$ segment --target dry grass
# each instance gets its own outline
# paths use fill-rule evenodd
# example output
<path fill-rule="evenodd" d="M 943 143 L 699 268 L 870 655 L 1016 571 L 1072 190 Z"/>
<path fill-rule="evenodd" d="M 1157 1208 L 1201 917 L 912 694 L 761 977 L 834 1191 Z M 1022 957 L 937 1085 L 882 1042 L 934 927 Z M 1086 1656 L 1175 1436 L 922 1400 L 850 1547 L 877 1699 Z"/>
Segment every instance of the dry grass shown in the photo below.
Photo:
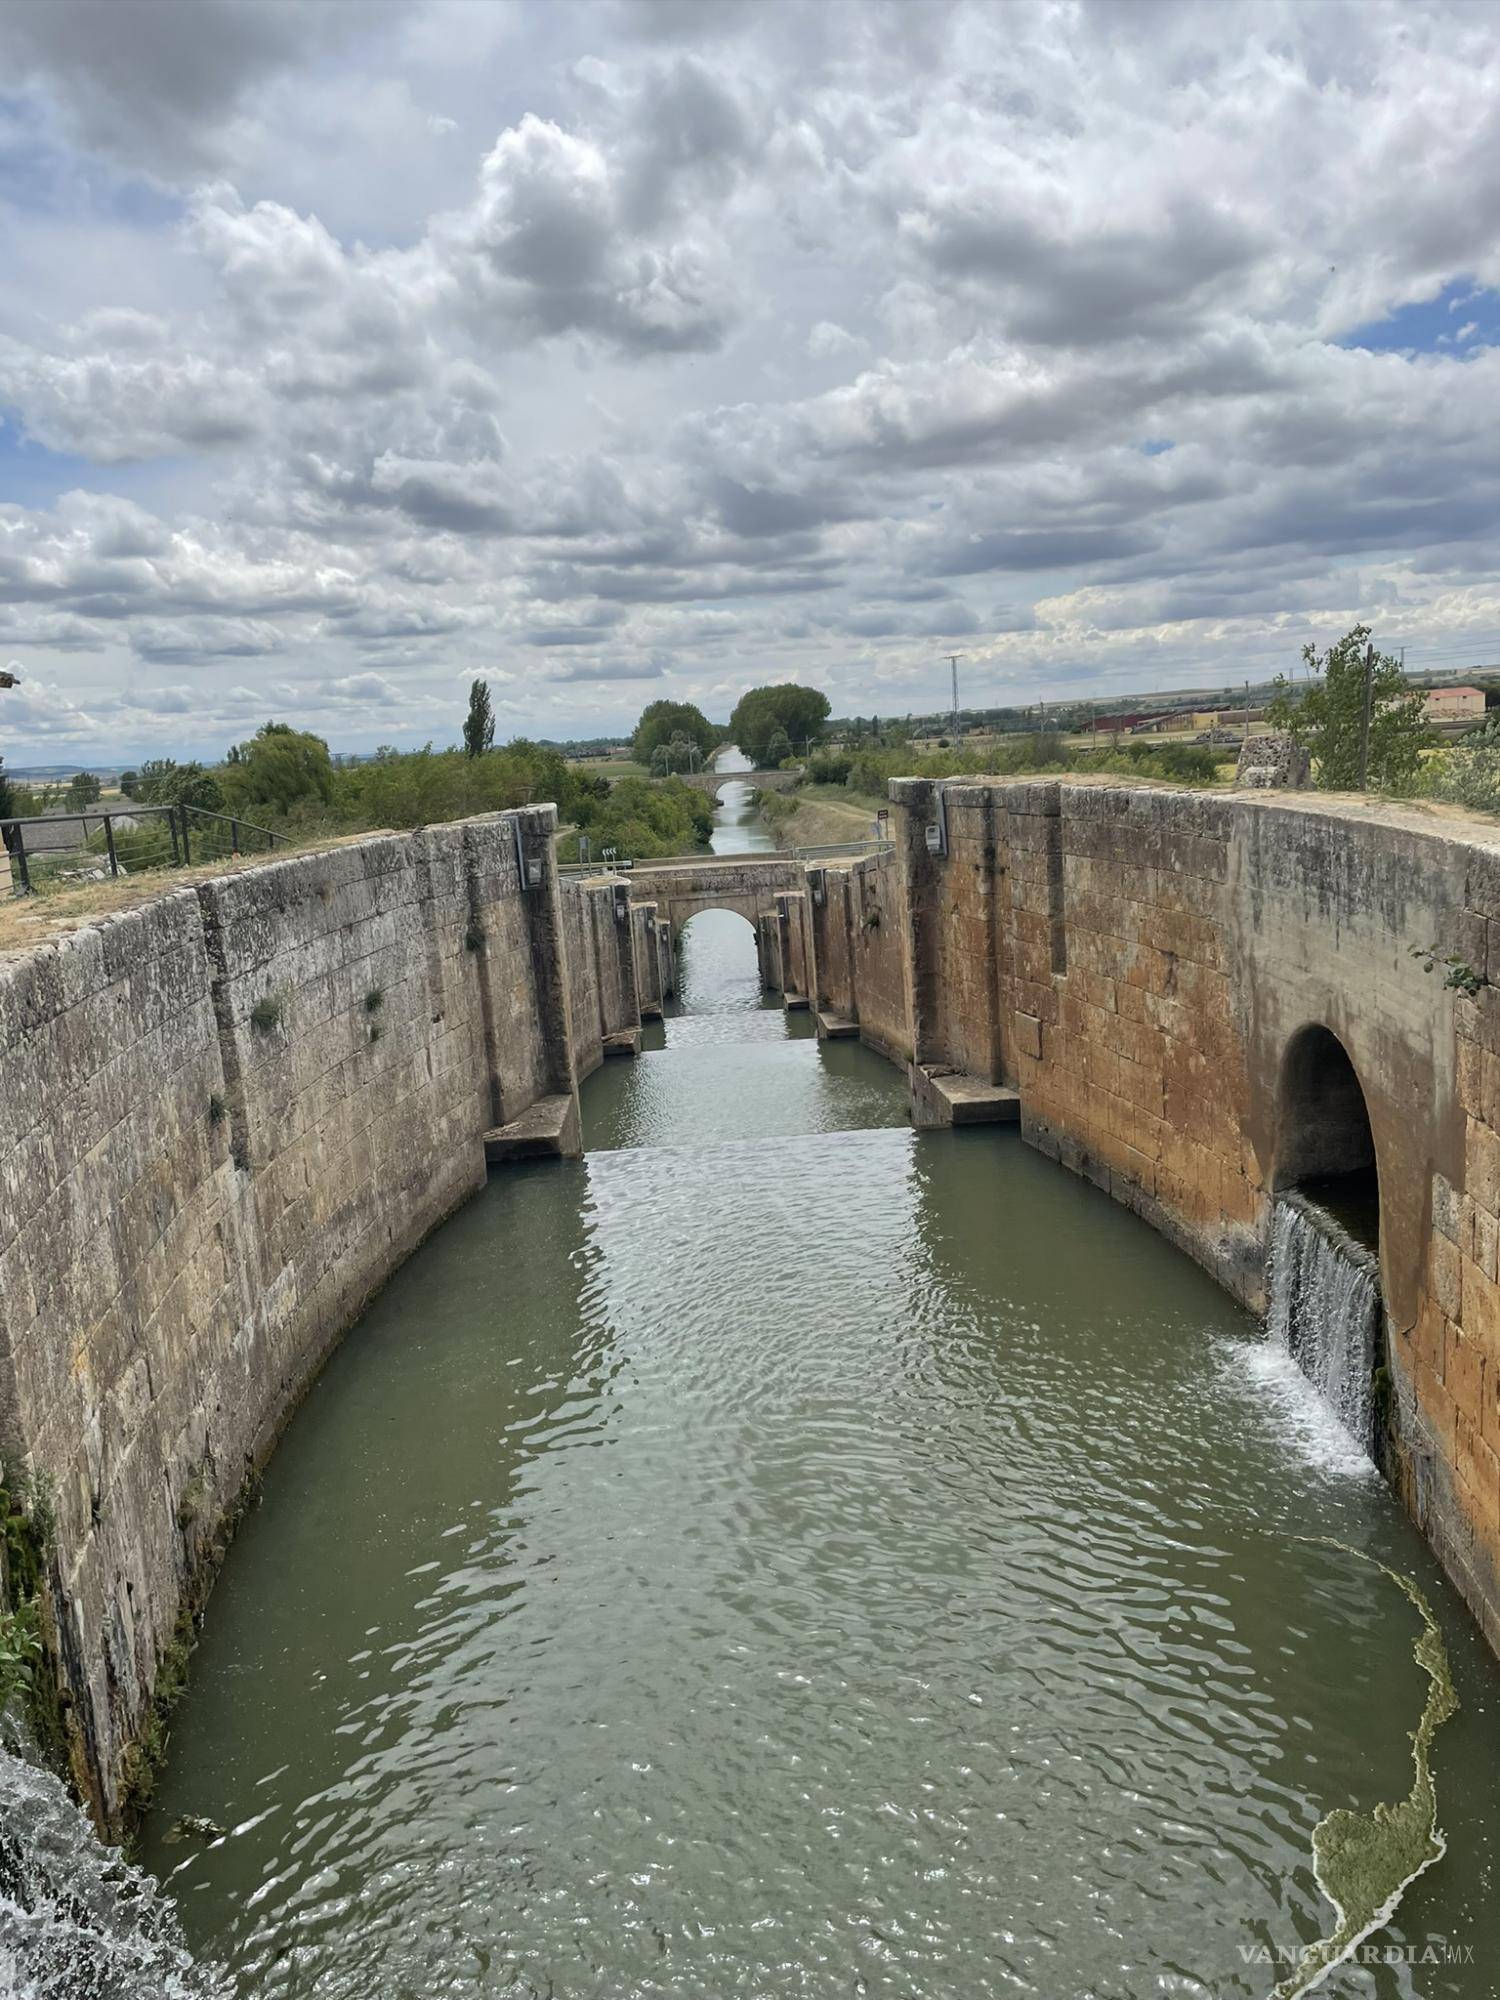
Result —
<path fill-rule="evenodd" d="M 281 846 L 273 852 L 185 867 L 150 870 L 112 880 L 80 884 L 66 889 L 0 900 L 0 954 L 9 956 L 87 926 L 103 917 L 145 905 L 190 884 L 211 880 L 319 849 L 332 848 L 370 837 L 366 832 L 336 836 L 325 836 L 302 844 Z"/>
<path fill-rule="evenodd" d="M 862 841 L 871 837 L 872 823 L 879 807 L 887 802 L 852 794 L 841 787 L 806 786 L 781 796 L 794 806 L 790 813 L 767 818 L 781 847 L 830 845 L 842 841 Z"/>

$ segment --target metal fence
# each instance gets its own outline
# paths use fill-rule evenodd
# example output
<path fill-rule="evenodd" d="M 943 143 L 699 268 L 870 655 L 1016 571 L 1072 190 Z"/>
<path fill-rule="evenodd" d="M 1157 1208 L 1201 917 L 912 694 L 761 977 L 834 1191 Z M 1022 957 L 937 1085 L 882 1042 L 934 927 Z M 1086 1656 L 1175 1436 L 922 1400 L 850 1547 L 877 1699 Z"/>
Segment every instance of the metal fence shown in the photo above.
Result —
<path fill-rule="evenodd" d="M 840 858 L 861 858 L 893 851 L 893 842 L 881 838 L 795 847 L 792 851 L 793 857 L 799 860 L 810 860 Z"/>
<path fill-rule="evenodd" d="M 14 894 L 31 895 L 40 884 L 104 879 L 142 870 L 227 859 L 288 844 L 287 837 L 245 819 L 187 805 L 135 805 L 0 819 L 0 836 Z"/>

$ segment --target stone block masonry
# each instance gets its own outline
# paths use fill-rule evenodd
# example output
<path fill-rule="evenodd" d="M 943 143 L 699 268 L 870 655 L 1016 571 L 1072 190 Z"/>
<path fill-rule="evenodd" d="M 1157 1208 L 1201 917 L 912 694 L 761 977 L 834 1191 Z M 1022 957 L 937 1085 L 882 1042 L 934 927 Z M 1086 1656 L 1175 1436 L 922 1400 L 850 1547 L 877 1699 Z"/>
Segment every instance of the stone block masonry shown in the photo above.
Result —
<path fill-rule="evenodd" d="M 56 1511 L 47 1607 L 52 1663 L 76 1783 L 106 1829 L 122 1821 L 161 1666 L 204 1593 L 240 1496 L 327 1353 L 394 1269 L 485 1177 L 484 1134 L 550 1102 L 576 1119 L 576 1073 L 598 1059 L 604 1035 L 639 1028 L 629 923 L 616 920 L 612 889 L 559 884 L 552 861 L 552 807 L 365 840 L 223 877 L 89 926 L 0 966 L 0 1452 L 11 1483 L 37 1478 Z"/>
<path fill-rule="evenodd" d="M 895 782 L 898 882 L 886 896 L 904 952 L 909 1060 L 1019 1091 L 1024 1137 L 1147 1218 L 1253 1308 L 1263 1306 L 1270 1200 L 1309 1145 L 1293 1088 L 1295 1050 L 1313 1036 L 1351 1063 L 1375 1151 L 1391 1396 L 1388 1472 L 1495 1645 L 1500 1642 L 1500 989 L 1500 863 L 1500 830 L 1357 801 L 1270 794 L 1226 795 L 1071 781 L 955 783 Z M 892 972 L 856 949 L 850 980 L 834 943 L 830 993 L 876 1045 L 895 1042 L 900 1014 Z M 1460 959 L 1456 990 L 1422 968 L 1431 946 Z M 884 1032 L 866 1033 L 875 994 Z"/>

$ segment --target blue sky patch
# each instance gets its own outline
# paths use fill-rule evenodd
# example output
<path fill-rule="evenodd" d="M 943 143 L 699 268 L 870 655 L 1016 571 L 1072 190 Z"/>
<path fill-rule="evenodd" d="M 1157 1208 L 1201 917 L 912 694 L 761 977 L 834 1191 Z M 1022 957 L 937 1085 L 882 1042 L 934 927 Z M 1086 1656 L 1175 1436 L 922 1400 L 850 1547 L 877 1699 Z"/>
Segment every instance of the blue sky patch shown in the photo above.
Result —
<path fill-rule="evenodd" d="M 1500 342 L 1500 292 L 1477 285 L 1471 277 L 1451 279 L 1433 299 L 1405 304 L 1379 321 L 1370 322 L 1337 337 L 1335 345 L 1375 352 L 1461 353 Z"/>

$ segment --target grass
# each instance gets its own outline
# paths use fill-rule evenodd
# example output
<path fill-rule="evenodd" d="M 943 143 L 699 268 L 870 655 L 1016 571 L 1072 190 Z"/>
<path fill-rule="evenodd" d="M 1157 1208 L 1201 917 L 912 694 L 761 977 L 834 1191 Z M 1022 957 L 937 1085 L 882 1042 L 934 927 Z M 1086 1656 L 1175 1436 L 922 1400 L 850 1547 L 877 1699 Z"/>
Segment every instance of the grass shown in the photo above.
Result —
<path fill-rule="evenodd" d="M 29 897 L 0 898 L 0 953 L 27 950 L 99 919 L 140 907 L 182 887 L 238 873 L 271 861 L 372 837 L 369 833 L 359 832 L 277 847 L 273 855 L 261 854 L 185 867 L 145 870 L 119 878 L 38 893 Z"/>
<path fill-rule="evenodd" d="M 840 785 L 805 784 L 788 793 L 762 793 L 759 802 L 760 816 L 784 849 L 870 839 L 875 813 L 888 802 L 852 792 Z"/>

